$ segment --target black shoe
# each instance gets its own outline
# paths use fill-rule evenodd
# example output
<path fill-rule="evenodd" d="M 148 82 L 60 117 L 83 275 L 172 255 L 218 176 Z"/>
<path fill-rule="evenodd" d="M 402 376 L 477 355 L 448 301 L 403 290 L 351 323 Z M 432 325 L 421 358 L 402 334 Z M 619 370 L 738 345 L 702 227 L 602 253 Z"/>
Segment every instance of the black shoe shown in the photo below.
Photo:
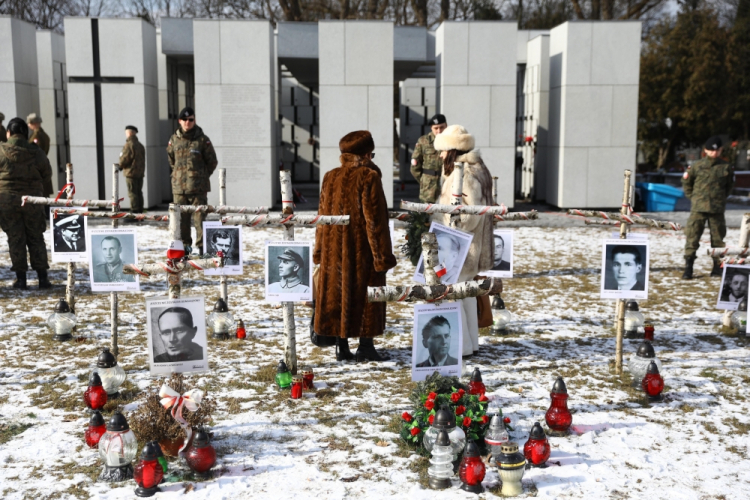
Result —
<path fill-rule="evenodd" d="M 336 361 L 346 361 L 355 359 L 355 355 L 351 352 L 347 338 L 337 338 L 336 351 Z"/>
<path fill-rule="evenodd" d="M 715 277 L 721 277 L 722 275 L 722 269 L 720 260 L 714 259 L 713 264 L 712 270 L 710 274 L 710 276 Z"/>
<path fill-rule="evenodd" d="M 693 266 L 695 259 L 695 257 L 685 257 L 685 261 L 686 263 L 684 272 L 682 276 L 682 279 L 692 279 L 693 277 Z"/>
<path fill-rule="evenodd" d="M 48 275 L 46 270 L 37 270 L 38 280 L 38 289 L 47 289 L 52 287 L 52 283 L 48 279 Z"/>
<path fill-rule="evenodd" d="M 372 338 L 361 338 L 356 354 L 356 358 L 357 362 L 369 361 L 378 362 L 389 360 L 390 356 L 379 354 L 376 350 Z"/>
<path fill-rule="evenodd" d="M 28 289 L 27 284 L 26 273 L 25 271 L 23 272 L 16 272 L 17 277 L 13 284 L 13 288 L 21 289 L 24 290 Z"/>

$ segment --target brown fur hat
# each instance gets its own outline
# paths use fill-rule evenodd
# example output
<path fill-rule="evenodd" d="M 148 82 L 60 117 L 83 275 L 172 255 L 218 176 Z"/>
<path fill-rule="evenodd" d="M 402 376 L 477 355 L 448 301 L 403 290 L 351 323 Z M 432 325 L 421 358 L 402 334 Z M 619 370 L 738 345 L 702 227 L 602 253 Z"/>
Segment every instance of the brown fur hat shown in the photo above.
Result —
<path fill-rule="evenodd" d="M 375 146 L 371 133 L 365 130 L 351 132 L 346 135 L 340 140 L 339 145 L 341 153 L 344 154 L 348 153 L 360 156 L 370 153 L 374 150 Z"/>

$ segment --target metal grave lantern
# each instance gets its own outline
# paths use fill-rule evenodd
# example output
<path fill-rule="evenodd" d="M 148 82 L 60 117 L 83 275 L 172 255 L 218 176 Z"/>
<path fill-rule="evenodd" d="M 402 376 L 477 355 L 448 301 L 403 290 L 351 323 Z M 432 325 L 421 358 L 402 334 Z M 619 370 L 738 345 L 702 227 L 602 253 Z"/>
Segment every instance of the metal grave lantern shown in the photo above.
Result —
<path fill-rule="evenodd" d="M 71 310 L 70 306 L 63 298 L 56 305 L 53 313 L 47 318 L 47 324 L 54 335 L 52 339 L 59 341 L 66 341 L 72 339 L 72 333 L 77 323 L 77 319 Z"/>
<path fill-rule="evenodd" d="M 111 352 L 109 348 L 103 348 L 97 359 L 95 371 L 99 374 L 104 389 L 107 393 L 108 399 L 113 399 L 119 397 L 119 389 L 126 379 L 126 373 L 122 367 L 118 364 L 116 358 Z"/>
<path fill-rule="evenodd" d="M 451 487 L 451 477 L 453 477 L 453 453 L 450 440 L 446 430 L 441 430 L 438 434 L 431 451 L 430 467 L 428 469 L 428 484 L 431 489 L 445 489 Z"/>
<path fill-rule="evenodd" d="M 226 302 L 221 298 L 219 298 L 214 305 L 213 312 L 208 315 L 206 319 L 208 329 L 211 331 L 214 338 L 226 340 L 230 337 L 230 332 L 235 332 L 236 324 L 234 317 L 228 309 Z"/>
<path fill-rule="evenodd" d="M 137 439 L 127 422 L 126 418 L 119 412 L 115 412 L 106 426 L 106 432 L 101 438 L 98 445 L 99 453 L 104 462 L 104 468 L 98 479 L 107 482 L 118 482 L 133 478 L 133 469 L 132 462 L 137 453 Z"/>
<path fill-rule="evenodd" d="M 511 314 L 505 307 L 503 299 L 498 294 L 492 299 L 491 310 L 493 319 L 493 323 L 490 331 L 495 334 L 501 334 L 506 332 L 506 329 L 512 318 Z"/>
<path fill-rule="evenodd" d="M 660 372 L 661 372 L 661 361 L 655 356 L 655 352 L 652 344 L 648 341 L 643 341 L 639 346 L 636 352 L 631 358 L 628 365 L 628 369 L 633 379 L 632 385 L 636 388 L 641 388 L 641 382 L 646 374 L 649 364 L 653 361 L 655 362 Z"/>
<path fill-rule="evenodd" d="M 629 300 L 626 304 L 626 309 L 624 317 L 624 332 L 626 337 L 631 338 L 636 338 L 641 328 L 643 328 L 645 323 L 645 317 L 639 310 L 639 306 L 636 300 Z"/>

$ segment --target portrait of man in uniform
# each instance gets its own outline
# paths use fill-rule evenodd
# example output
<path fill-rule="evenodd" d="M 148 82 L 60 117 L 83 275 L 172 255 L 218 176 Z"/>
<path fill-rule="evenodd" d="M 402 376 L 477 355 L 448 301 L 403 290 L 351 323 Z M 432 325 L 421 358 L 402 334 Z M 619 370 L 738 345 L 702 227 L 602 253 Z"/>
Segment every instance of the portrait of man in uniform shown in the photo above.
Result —
<path fill-rule="evenodd" d="M 157 320 L 158 331 L 154 333 L 153 343 L 154 347 L 154 363 L 165 363 L 183 361 L 195 361 L 203 359 L 203 347 L 193 341 L 198 331 L 198 327 L 194 323 L 191 311 L 183 307 L 169 307 L 160 312 Z"/>
<path fill-rule="evenodd" d="M 269 291 L 275 293 L 308 293 L 310 290 L 309 286 L 305 285 L 302 281 L 301 273 L 304 268 L 305 262 L 301 255 L 292 249 L 287 248 L 281 254 L 277 255 L 278 275 L 281 280 L 269 284 Z"/>
<path fill-rule="evenodd" d="M 61 253 L 86 253 L 86 242 L 83 218 L 85 217 L 81 215 L 71 215 L 69 216 L 61 216 L 55 219 L 53 215 L 52 221 L 54 244 L 54 251 Z"/>
<path fill-rule="evenodd" d="M 266 251 L 266 299 L 270 301 L 303 301 L 312 300 L 311 251 L 310 242 L 267 242 Z"/>
<path fill-rule="evenodd" d="M 93 281 L 99 283 L 131 282 L 135 281 L 135 275 L 127 275 L 123 273 L 123 262 L 121 256 L 123 250 L 121 241 L 118 237 L 112 236 L 105 236 L 101 241 L 99 248 L 99 263 L 94 265 L 93 274 Z"/>

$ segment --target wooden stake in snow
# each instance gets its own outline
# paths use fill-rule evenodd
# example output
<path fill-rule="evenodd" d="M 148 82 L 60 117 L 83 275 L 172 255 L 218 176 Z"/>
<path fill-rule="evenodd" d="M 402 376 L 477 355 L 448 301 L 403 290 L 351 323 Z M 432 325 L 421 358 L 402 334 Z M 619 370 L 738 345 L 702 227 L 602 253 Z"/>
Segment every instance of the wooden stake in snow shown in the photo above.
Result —
<path fill-rule="evenodd" d="M 67 266 L 66 300 L 72 312 L 75 313 L 75 272 L 76 266 L 74 262 L 69 262 Z M 66 182 L 69 186 L 67 189 L 67 199 L 72 201 L 74 191 L 72 187 L 73 181 L 73 165 L 70 163 L 66 163 Z"/>
<path fill-rule="evenodd" d="M 294 311 L 294 302 L 285 302 L 282 304 L 285 335 L 284 360 L 293 375 L 297 373 L 296 338 L 296 331 Z M 282 202 L 282 214 L 291 217 L 294 213 L 293 195 L 291 177 L 291 171 L 283 170 L 280 173 L 281 194 Z M 284 241 L 294 241 L 294 224 L 284 224 Z"/>
<path fill-rule="evenodd" d="M 493 183 L 492 194 L 493 202 L 496 206 L 498 203 L 498 177 L 494 175 L 493 179 Z"/>
<path fill-rule="evenodd" d="M 433 286 L 438 285 L 442 282 L 437 275 L 435 269 L 439 263 L 439 258 L 437 241 L 435 233 L 422 233 L 421 241 L 422 245 L 422 253 L 424 269 L 424 276 L 427 286 Z"/>
<path fill-rule="evenodd" d="M 221 206 L 224 206 L 226 203 L 226 170 L 227 169 L 223 168 L 218 169 L 219 173 L 219 183 L 220 187 L 219 196 L 220 200 L 219 201 Z M 220 297 L 224 300 L 227 305 L 229 305 L 228 298 L 227 280 L 227 276 L 222 274 L 220 277 Z"/>
<path fill-rule="evenodd" d="M 111 312 L 111 351 L 115 358 L 116 359 L 119 353 L 118 342 L 118 297 L 116 292 L 111 292 L 110 296 Z M 118 211 L 119 207 L 118 190 L 119 192 L 119 175 L 118 177 L 119 168 L 119 164 L 113 164 L 112 182 L 113 182 L 112 194 L 113 198 L 112 203 L 112 212 L 114 213 Z M 116 229 L 118 226 L 118 220 L 113 218 L 112 225 Z"/>
<path fill-rule="evenodd" d="M 622 374 L 622 366 L 623 354 L 622 349 L 623 343 L 624 321 L 626 299 L 618 299 L 617 304 L 616 331 L 616 373 Z M 621 212 L 622 216 L 629 216 L 631 203 L 631 188 L 630 184 L 631 170 L 625 170 L 624 177 L 624 185 L 623 198 Z M 627 239 L 628 226 L 627 222 L 620 225 L 620 239 Z"/>

